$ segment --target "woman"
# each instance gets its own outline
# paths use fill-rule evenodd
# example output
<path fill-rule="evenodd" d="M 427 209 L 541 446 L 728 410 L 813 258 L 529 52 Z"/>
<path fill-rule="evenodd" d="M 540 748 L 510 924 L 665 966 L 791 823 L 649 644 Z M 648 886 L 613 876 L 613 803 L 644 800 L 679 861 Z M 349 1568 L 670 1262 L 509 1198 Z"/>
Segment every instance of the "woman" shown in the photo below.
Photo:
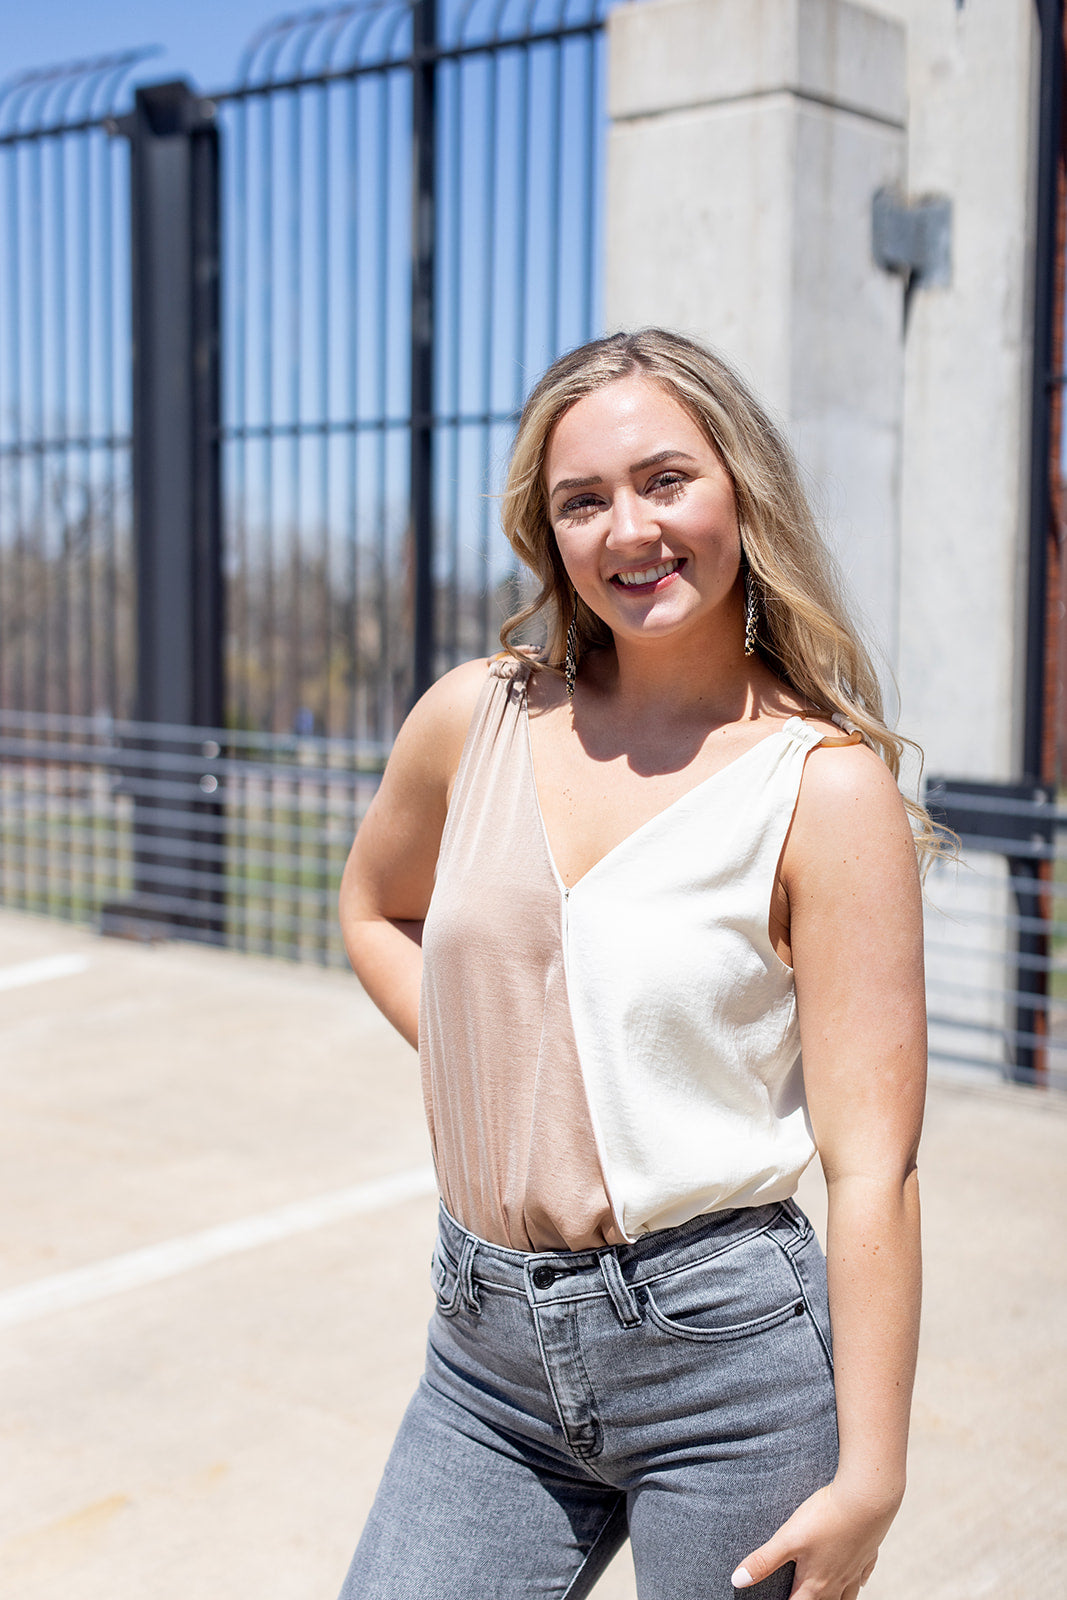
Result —
<path fill-rule="evenodd" d="M 505 627 L 506 658 L 463 665 L 436 683 L 408 718 L 345 871 L 341 914 L 352 962 L 369 994 L 420 1054 L 443 1203 L 426 1374 L 405 1418 L 343 1592 L 344 1600 L 477 1600 L 508 1595 L 584 1596 L 628 1531 L 642 1600 L 717 1600 L 739 1588 L 764 1600 L 855 1600 L 902 1496 L 920 1291 L 916 1154 L 923 1100 L 925 1036 L 917 844 L 895 781 L 902 741 L 884 727 L 876 678 L 842 611 L 787 447 L 736 375 L 708 351 L 677 335 L 651 330 L 597 341 L 557 361 L 530 396 L 520 423 L 503 507 L 507 535 L 542 586 L 534 603 Z M 810 1225 L 789 1197 L 817 1145 L 828 1183 L 828 1276 Z M 538 656 L 510 644 L 534 618 L 548 628 Z M 936 848 L 923 813 L 913 806 L 921 847 Z"/>

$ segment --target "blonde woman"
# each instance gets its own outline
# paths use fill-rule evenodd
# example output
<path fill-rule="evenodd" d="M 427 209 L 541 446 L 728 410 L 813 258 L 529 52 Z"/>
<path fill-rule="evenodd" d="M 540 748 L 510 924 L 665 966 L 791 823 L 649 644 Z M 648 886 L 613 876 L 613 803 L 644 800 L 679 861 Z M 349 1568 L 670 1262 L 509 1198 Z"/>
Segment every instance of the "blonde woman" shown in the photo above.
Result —
<path fill-rule="evenodd" d="M 505 531 L 541 586 L 534 604 L 504 628 L 505 657 L 463 665 L 440 680 L 409 716 L 345 870 L 341 912 L 352 963 L 372 998 L 419 1052 L 442 1202 L 426 1373 L 405 1418 L 343 1590 L 344 1600 L 452 1600 L 585 1595 L 628 1533 L 642 1600 L 727 1600 L 737 1589 L 764 1600 L 855 1600 L 901 1500 L 919 1304 L 919 1226 L 915 1163 L 923 1101 L 925 1037 L 917 847 L 932 843 L 921 811 L 909 819 L 895 780 L 902 742 L 885 728 L 876 678 L 841 607 L 787 446 L 736 374 L 706 350 L 678 335 L 652 330 L 597 341 L 558 360 L 532 392 L 520 422 L 504 504 Z M 828 1184 L 828 1265 L 792 1193 L 817 1147 Z M 537 620 L 548 641 L 536 655 L 511 646 Z"/>

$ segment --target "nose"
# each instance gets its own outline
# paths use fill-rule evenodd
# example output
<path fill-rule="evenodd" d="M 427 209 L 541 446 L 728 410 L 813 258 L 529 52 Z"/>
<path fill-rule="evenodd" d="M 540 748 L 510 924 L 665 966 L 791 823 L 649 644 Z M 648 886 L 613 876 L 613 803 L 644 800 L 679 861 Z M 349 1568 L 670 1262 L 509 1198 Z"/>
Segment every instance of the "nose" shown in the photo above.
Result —
<path fill-rule="evenodd" d="M 610 529 L 606 541 L 608 548 L 621 552 L 632 549 L 641 549 L 660 540 L 660 530 L 657 521 L 651 509 L 631 489 L 623 489 L 613 497 Z"/>

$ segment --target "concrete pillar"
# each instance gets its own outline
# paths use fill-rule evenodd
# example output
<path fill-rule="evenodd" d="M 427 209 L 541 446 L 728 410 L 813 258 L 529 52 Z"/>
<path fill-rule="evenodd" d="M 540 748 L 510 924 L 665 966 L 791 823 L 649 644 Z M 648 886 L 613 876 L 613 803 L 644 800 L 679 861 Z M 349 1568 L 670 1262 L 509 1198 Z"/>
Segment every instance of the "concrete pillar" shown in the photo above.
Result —
<path fill-rule="evenodd" d="M 1028 0 L 870 0 L 906 25 L 909 111 L 907 184 L 912 194 L 946 193 L 953 203 L 952 283 L 920 291 L 913 297 L 906 336 L 902 490 L 901 691 L 903 724 L 924 745 L 930 770 L 952 776 L 1005 781 L 1020 775 L 1024 659 L 1035 121 L 1038 35 L 1036 6 Z"/>
<path fill-rule="evenodd" d="M 878 188 L 902 185 L 905 174 L 905 36 L 899 23 L 842 0 L 641 0 L 609 14 L 610 51 L 606 306 L 609 328 L 661 323 L 701 336 L 735 362 L 781 418 L 811 477 L 814 497 L 873 642 L 894 671 L 898 665 L 899 495 L 903 385 L 902 284 L 875 267 L 871 253 L 871 200 Z"/>
<path fill-rule="evenodd" d="M 924 746 L 928 773 L 993 781 L 1017 779 L 1022 771 L 1029 428 L 1038 49 L 1037 7 L 1028 0 L 867 0 L 906 26 L 909 115 L 907 185 L 910 193 L 949 195 L 953 208 L 952 277 L 947 285 L 919 290 L 912 298 L 905 343 L 901 505 L 901 726 Z M 1017 911 L 1003 858 L 969 853 L 959 868 L 944 867 L 929 880 L 927 964 L 933 1054 L 966 1060 L 1005 1059 L 997 1035 L 980 1029 L 1013 1026 L 1013 1006 L 999 997 L 1016 985 L 1009 918 Z"/>

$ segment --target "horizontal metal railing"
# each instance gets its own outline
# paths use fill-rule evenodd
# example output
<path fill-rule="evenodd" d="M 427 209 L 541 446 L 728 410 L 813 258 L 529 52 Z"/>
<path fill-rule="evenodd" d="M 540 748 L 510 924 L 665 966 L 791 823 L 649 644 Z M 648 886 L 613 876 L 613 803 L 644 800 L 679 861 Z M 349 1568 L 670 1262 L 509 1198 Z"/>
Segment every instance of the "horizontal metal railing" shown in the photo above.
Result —
<path fill-rule="evenodd" d="M 977 1070 L 1047 1087 L 1067 1088 L 1067 812 L 1048 786 L 931 781 L 926 796 L 935 817 L 950 824 L 961 837 L 960 860 L 936 863 L 927 880 L 926 913 L 927 986 L 931 1060 L 952 1068 Z"/>
<path fill-rule="evenodd" d="M 340 875 L 356 827 L 372 796 L 387 752 L 384 747 L 360 742 L 19 712 L 0 712 L 0 900 L 3 904 L 98 925 L 109 932 L 144 938 L 181 937 L 251 951 L 337 965 L 345 960 L 337 924 L 336 898 Z"/>

